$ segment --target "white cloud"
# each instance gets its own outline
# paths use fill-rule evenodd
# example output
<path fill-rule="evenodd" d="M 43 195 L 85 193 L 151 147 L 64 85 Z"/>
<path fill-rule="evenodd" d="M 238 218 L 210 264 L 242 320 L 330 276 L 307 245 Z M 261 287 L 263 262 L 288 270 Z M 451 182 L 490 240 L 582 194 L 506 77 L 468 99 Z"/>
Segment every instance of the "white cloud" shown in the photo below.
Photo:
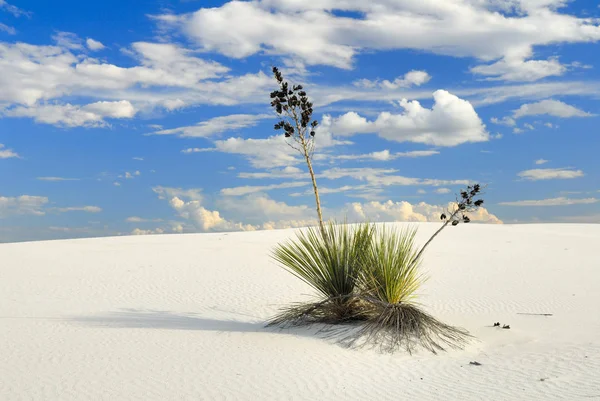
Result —
<path fill-rule="evenodd" d="M 534 130 L 535 129 L 534 126 L 528 123 L 525 123 L 524 126 L 524 128 L 526 128 L 530 130 Z"/>
<path fill-rule="evenodd" d="M 127 179 L 132 179 L 136 177 L 141 175 L 141 172 L 139 171 L 134 171 L 133 173 L 127 172 L 125 172 L 125 174 L 124 178 Z"/>
<path fill-rule="evenodd" d="M 516 121 L 513 118 L 504 116 L 506 117 L 501 118 L 503 119 L 499 119 L 495 117 L 491 118 L 490 121 L 495 124 L 502 125 L 510 126 L 514 126 L 516 125 Z"/>
<path fill-rule="evenodd" d="M 102 127 L 106 125 L 105 118 L 131 118 L 137 113 L 132 105 L 129 101 L 123 100 L 114 102 L 102 101 L 82 106 L 68 104 L 62 105 L 51 105 L 47 104 L 28 107 L 19 106 L 5 111 L 5 115 L 16 117 L 32 117 L 37 122 L 60 126 L 69 127 L 83 126 L 88 127 Z"/>
<path fill-rule="evenodd" d="M 152 229 L 142 229 L 136 228 L 131 231 L 132 236 L 133 235 L 148 235 L 163 234 L 164 230 L 160 228 Z"/>
<path fill-rule="evenodd" d="M 202 201 L 203 197 L 201 193 L 203 190 L 195 188 L 190 189 L 186 189 L 170 187 L 157 186 L 152 188 L 153 191 L 158 194 L 159 199 L 169 199 L 175 197 L 179 197 L 188 198 L 194 200 Z"/>
<path fill-rule="evenodd" d="M 456 0 L 435 3 L 412 0 L 403 1 L 375 0 L 367 2 L 360 0 L 346 0 L 343 4 L 330 0 L 315 0 L 307 3 L 294 0 L 258 0 L 249 2 L 231 1 L 219 7 L 203 8 L 191 14 L 156 16 L 162 23 L 179 29 L 206 50 L 219 52 L 230 57 L 243 58 L 259 53 L 273 54 L 301 60 L 310 65 L 322 64 L 351 69 L 354 56 L 361 52 L 372 50 L 415 49 L 461 57 L 473 57 L 492 64 L 473 67 L 472 72 L 496 79 L 528 81 L 563 73 L 565 68 L 556 59 L 532 60 L 534 47 L 554 44 L 594 42 L 600 40 L 600 29 L 592 18 L 580 18 L 559 11 L 566 1 L 532 1 L 520 0 L 508 2 Z M 330 12 L 334 9 L 359 12 L 361 17 L 337 16 Z M 298 30 L 304 33 L 300 43 L 295 36 Z M 294 30 L 281 29 L 282 26 L 294 26 Z"/>
<path fill-rule="evenodd" d="M 556 168 L 554 169 L 534 169 L 522 171 L 518 173 L 518 176 L 524 179 L 534 181 L 540 180 L 557 179 L 572 179 L 581 177 L 585 176 L 582 170 L 578 170 L 567 168 Z"/>
<path fill-rule="evenodd" d="M 170 206 L 177 212 L 180 217 L 192 222 L 197 229 L 203 232 L 212 231 L 225 231 L 252 230 L 255 228 L 250 225 L 246 225 L 231 222 L 223 218 L 218 211 L 212 211 L 205 208 L 201 205 L 200 201 L 196 200 L 185 201 L 177 197 L 172 197 L 169 202 Z"/>
<path fill-rule="evenodd" d="M 211 152 L 217 151 L 217 149 L 215 148 L 186 148 L 181 151 L 181 153 L 188 154 L 194 153 Z"/>
<path fill-rule="evenodd" d="M 0 0 L 0 10 L 2 10 L 12 14 L 12 15 L 16 17 L 24 16 L 28 16 L 31 14 L 30 13 L 10 4 L 4 0 Z"/>
<path fill-rule="evenodd" d="M 232 137 L 225 140 L 218 140 L 214 142 L 216 148 L 204 148 L 206 149 L 193 148 L 184 150 L 184 153 L 202 152 L 209 151 L 217 151 L 226 153 L 237 154 L 245 156 L 253 167 L 260 168 L 270 168 L 290 166 L 304 162 L 299 152 L 288 145 L 292 143 L 282 135 L 276 135 L 263 139 L 246 139 L 238 137 Z M 327 132 L 322 132 L 315 137 L 315 145 L 320 151 L 337 145 L 350 143 L 351 142 L 334 140 L 331 134 Z"/>
<path fill-rule="evenodd" d="M 435 155 L 440 153 L 439 151 L 429 150 L 415 151 L 403 152 L 391 153 L 388 149 L 381 151 L 377 151 L 366 154 L 352 155 L 344 155 L 332 156 L 333 159 L 340 160 L 355 160 L 359 161 L 363 160 L 388 161 L 403 157 L 410 158 L 425 157 Z"/>
<path fill-rule="evenodd" d="M 98 213 L 102 211 L 102 208 L 101 208 L 97 206 L 83 206 L 81 207 L 68 207 L 58 208 L 52 209 L 61 212 L 82 211 L 84 212 L 91 213 Z"/>
<path fill-rule="evenodd" d="M 389 200 L 385 202 L 353 203 L 346 205 L 343 211 L 348 217 L 348 221 L 355 221 L 386 222 L 392 221 L 413 222 L 439 222 L 441 213 L 455 209 L 455 203 L 449 203 L 443 206 L 439 205 L 432 205 L 422 202 L 414 205 L 406 201 L 396 202 Z M 472 221 L 477 222 L 499 224 L 503 222 L 485 208 L 481 207 L 475 212 L 469 214 Z"/>
<path fill-rule="evenodd" d="M 131 159 L 138 161 L 144 161 L 144 158 L 142 157 L 134 157 Z"/>
<path fill-rule="evenodd" d="M 87 38 L 86 42 L 87 48 L 93 51 L 98 51 L 103 49 L 106 47 L 99 41 L 97 41 L 91 38 Z"/>
<path fill-rule="evenodd" d="M 528 54 L 524 57 L 518 54 L 516 57 L 506 56 L 501 60 L 489 65 L 482 65 L 471 68 L 470 71 L 475 74 L 486 76 L 488 80 L 498 80 L 524 82 L 525 81 L 529 82 L 552 76 L 558 76 L 563 75 L 568 69 L 555 58 L 551 58 L 546 60 L 527 60 Z"/>
<path fill-rule="evenodd" d="M 588 113 L 558 100 L 547 99 L 534 103 L 524 104 L 518 109 L 514 111 L 514 118 L 520 118 L 525 116 L 542 115 L 549 115 L 562 118 L 577 117 L 586 117 L 593 116 L 593 114 Z"/>
<path fill-rule="evenodd" d="M 539 159 L 535 161 L 535 164 L 538 165 L 544 164 L 550 161 L 548 160 L 543 159 Z"/>
<path fill-rule="evenodd" d="M 455 180 L 425 179 L 401 176 L 395 174 L 399 170 L 391 169 L 363 168 L 337 168 L 337 167 L 322 171 L 318 176 L 324 179 L 334 180 L 347 177 L 362 181 L 366 181 L 369 185 L 377 187 L 382 186 L 398 185 L 403 186 L 423 185 L 430 186 L 459 185 L 467 185 L 471 183 L 469 180 Z"/>
<path fill-rule="evenodd" d="M 21 157 L 15 152 L 12 149 L 6 148 L 4 144 L 0 144 L 0 159 L 17 158 Z"/>
<path fill-rule="evenodd" d="M 263 114 L 256 115 L 248 114 L 238 114 L 234 115 L 215 117 L 192 126 L 187 126 L 170 129 L 165 129 L 154 132 L 153 135 L 176 135 L 180 137 L 208 137 L 227 132 L 255 126 L 263 119 L 273 118 L 273 115 Z"/>
<path fill-rule="evenodd" d="M 336 135 L 351 135 L 363 133 L 376 133 L 381 137 L 389 140 L 401 142 L 405 141 L 440 146 L 454 146 L 468 142 L 480 142 L 489 140 L 489 136 L 483 123 L 470 103 L 444 90 L 438 90 L 433 93 L 434 103 L 432 109 L 423 108 L 418 101 L 400 100 L 399 105 L 406 110 L 403 114 L 380 113 L 376 120 L 371 122 L 353 112 L 347 113 L 334 119 L 328 116 L 324 116 L 319 132 L 328 131 Z"/>
<path fill-rule="evenodd" d="M 124 221 L 129 222 L 136 223 L 155 222 L 159 222 L 163 220 L 161 219 L 147 219 L 135 216 L 130 216 L 132 217 L 129 217 Z"/>
<path fill-rule="evenodd" d="M 268 190 L 278 189 L 295 188 L 310 185 L 310 182 L 288 182 L 286 183 L 276 184 L 261 186 L 244 186 L 229 188 L 224 188 L 220 191 L 222 195 L 229 196 L 241 196 L 259 192 L 270 191 Z"/>
<path fill-rule="evenodd" d="M 289 179 L 290 177 L 297 178 L 303 174 L 308 178 L 308 173 L 299 168 L 293 166 L 289 166 L 281 169 L 271 169 L 265 172 L 242 172 L 238 174 L 238 178 L 253 179 Z"/>
<path fill-rule="evenodd" d="M 3 23 L 0 23 L 0 31 L 6 32 L 7 34 L 11 35 L 15 35 L 17 32 L 14 28 Z"/>
<path fill-rule="evenodd" d="M 447 188 L 439 188 L 434 191 L 438 194 L 447 194 L 451 192 L 451 190 Z"/>
<path fill-rule="evenodd" d="M 83 107 L 84 110 L 93 112 L 103 117 L 114 118 L 132 118 L 136 114 L 136 110 L 130 102 L 126 100 L 119 101 L 115 101 L 111 102 L 107 101 L 102 101 L 89 104 Z"/>
<path fill-rule="evenodd" d="M 8 197 L 0 196 L 0 218 L 4 218 L 13 215 L 45 215 L 44 207 L 49 201 L 47 197 L 26 195 L 15 197 Z"/>
<path fill-rule="evenodd" d="M 82 43 L 82 39 L 75 34 L 70 32 L 56 32 L 51 38 L 56 42 L 57 46 L 68 49 L 73 50 L 82 50 L 84 47 Z"/>
<path fill-rule="evenodd" d="M 430 81 L 431 77 L 426 71 L 412 70 L 400 77 L 397 77 L 394 81 L 384 80 L 384 81 L 363 79 L 352 82 L 355 86 L 367 88 L 376 88 L 391 89 L 406 88 L 416 86 L 420 86 Z"/>
<path fill-rule="evenodd" d="M 595 198 L 573 199 L 568 198 L 564 197 L 559 197 L 555 198 L 538 200 L 524 200 L 508 202 L 500 202 L 499 205 L 510 206 L 560 206 L 582 204 L 591 204 L 595 203 L 600 202 L 600 199 Z"/>
<path fill-rule="evenodd" d="M 46 181 L 56 182 L 63 181 L 78 181 L 81 179 L 75 178 L 56 177 L 52 176 L 47 176 L 45 177 L 37 177 L 37 180 Z"/>
<path fill-rule="evenodd" d="M 125 67 L 105 63 L 81 53 L 69 43 L 65 43 L 63 34 L 61 44 L 54 46 L 41 46 L 22 43 L 0 43 L 0 67 L 4 73 L 0 77 L 0 85 L 3 89 L 0 100 L 12 104 L 34 106 L 37 102 L 60 98 L 67 95 L 82 96 L 115 100 L 127 100 L 134 104 L 176 107 L 174 105 L 203 103 L 226 104 L 237 104 L 255 95 L 259 87 L 261 92 L 269 79 L 263 73 L 238 76 L 229 76 L 219 81 L 205 81 L 209 79 L 222 78 L 230 69 L 215 62 L 195 57 L 193 52 L 168 43 L 135 42 L 131 46 L 130 54 L 140 65 Z M 172 90 L 164 90 L 167 86 Z"/>

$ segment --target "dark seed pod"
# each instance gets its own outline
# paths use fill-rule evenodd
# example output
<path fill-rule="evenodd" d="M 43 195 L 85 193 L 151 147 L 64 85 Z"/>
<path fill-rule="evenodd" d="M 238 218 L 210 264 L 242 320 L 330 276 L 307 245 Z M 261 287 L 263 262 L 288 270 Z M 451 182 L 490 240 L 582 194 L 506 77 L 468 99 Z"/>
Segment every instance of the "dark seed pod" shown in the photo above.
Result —
<path fill-rule="evenodd" d="M 443 212 L 440 217 L 441 220 L 445 220 L 447 217 Z"/>
<path fill-rule="evenodd" d="M 313 138 L 315 135 L 315 131 L 311 131 L 310 134 Z"/>
<path fill-rule="evenodd" d="M 459 224 L 459 221 L 458 220 L 454 220 L 453 222 L 452 220 L 452 226 L 455 226 Z"/>

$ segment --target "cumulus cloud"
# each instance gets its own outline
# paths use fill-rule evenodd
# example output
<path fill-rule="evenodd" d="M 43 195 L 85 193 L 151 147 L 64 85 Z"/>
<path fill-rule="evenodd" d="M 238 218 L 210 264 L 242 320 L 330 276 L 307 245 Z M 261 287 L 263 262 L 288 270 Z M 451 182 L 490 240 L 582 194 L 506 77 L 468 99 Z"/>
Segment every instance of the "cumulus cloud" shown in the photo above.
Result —
<path fill-rule="evenodd" d="M 356 87 L 371 88 L 396 89 L 401 88 L 406 88 L 416 86 L 420 86 L 430 81 L 431 77 L 426 71 L 412 70 L 400 77 L 398 77 L 392 81 L 386 80 L 381 81 L 377 80 L 373 80 L 363 79 L 352 82 Z"/>
<path fill-rule="evenodd" d="M 163 220 L 161 219 L 148 219 L 135 216 L 130 216 L 132 217 L 129 217 L 124 221 L 129 222 L 136 223 L 155 222 L 159 222 Z"/>
<path fill-rule="evenodd" d="M 280 189 L 295 188 L 310 185 L 310 182 L 288 182 L 284 183 L 260 186 L 242 186 L 230 188 L 224 188 L 220 191 L 222 195 L 229 196 L 242 196 L 254 193 L 261 192 L 269 191 L 275 189 Z"/>
<path fill-rule="evenodd" d="M 242 155 L 248 160 L 253 167 L 258 168 L 272 168 L 288 166 L 292 166 L 303 162 L 300 153 L 296 150 L 287 145 L 291 142 L 283 135 L 276 135 L 263 139 L 232 137 L 225 140 L 217 140 L 214 142 L 215 148 L 192 148 L 182 151 L 185 153 L 190 153 L 212 151 Z M 323 132 L 322 135 L 315 136 L 315 145 L 321 151 L 338 145 L 351 143 L 351 142 L 335 140 L 329 132 Z"/>
<path fill-rule="evenodd" d="M 15 152 L 11 149 L 7 148 L 4 144 L 0 144 L 0 159 L 17 158 L 21 157 Z"/>
<path fill-rule="evenodd" d="M 536 166 L 537 165 L 541 165 L 546 163 L 550 161 L 548 160 L 543 159 L 539 159 L 535 161 Z"/>
<path fill-rule="evenodd" d="M 31 14 L 30 13 L 11 4 L 10 4 L 5 0 L 0 0 L 0 11 L 5 11 L 11 14 L 16 17 L 24 16 L 28 16 Z"/>
<path fill-rule="evenodd" d="M 97 51 L 101 50 L 105 48 L 104 44 L 103 44 L 99 41 L 97 41 L 91 38 L 87 38 L 86 41 L 86 45 L 88 48 L 89 49 L 93 51 Z"/>
<path fill-rule="evenodd" d="M 0 103 L 17 104 L 31 107 L 52 99 L 59 99 L 65 96 L 76 96 L 96 98 L 103 100 L 126 100 L 140 108 L 161 107 L 172 109 L 195 104 L 238 104 L 255 100 L 257 95 L 266 91 L 271 81 L 263 72 L 238 76 L 225 75 L 230 69 L 218 63 L 198 57 L 191 51 L 169 43 L 134 42 L 127 52 L 138 64 L 130 67 L 124 67 L 99 61 L 86 55 L 77 45 L 67 41 L 70 36 L 61 35 L 59 44 L 52 46 L 34 45 L 23 43 L 0 43 L 0 69 L 4 72 L 0 77 Z"/>
<path fill-rule="evenodd" d="M 259 53 L 282 55 L 287 58 L 299 59 L 310 65 L 322 64 L 347 69 L 352 68 L 354 56 L 362 52 L 373 50 L 413 49 L 430 51 L 439 54 L 463 57 L 474 57 L 489 64 L 473 67 L 472 72 L 493 79 L 528 81 L 564 73 L 565 69 L 556 59 L 535 60 L 532 48 L 551 44 L 596 42 L 600 39 L 600 28 L 594 19 L 578 17 L 559 12 L 566 2 L 562 0 L 538 1 L 519 0 L 507 2 L 456 0 L 436 4 L 414 0 L 396 2 L 385 0 L 347 0 L 343 5 L 332 0 L 319 0 L 308 2 L 293 0 L 256 0 L 247 2 L 231 1 L 219 7 L 202 8 L 195 12 L 182 15 L 169 14 L 154 17 L 165 24 L 180 30 L 208 51 L 217 51 L 230 57 L 243 58 Z M 338 9 L 360 13 L 360 17 L 337 16 L 330 11 Z M 305 33 L 301 42 L 296 41 L 296 29 Z M 295 30 L 282 30 L 280 26 L 295 26 Z M 262 21 L 258 25 L 251 21 Z"/>
<path fill-rule="evenodd" d="M 17 197 L 8 197 L 0 196 L 0 218 L 4 218 L 13 215 L 44 215 L 45 213 L 44 207 L 48 204 L 49 201 L 47 197 L 26 195 L 22 195 Z"/>
<path fill-rule="evenodd" d="M 102 211 L 102 208 L 101 208 L 97 206 L 83 206 L 79 207 L 68 207 L 56 208 L 52 209 L 55 210 L 59 212 L 65 212 L 80 211 L 90 213 L 98 213 Z"/>
<path fill-rule="evenodd" d="M 165 232 L 164 229 L 160 228 L 152 229 L 144 229 L 136 228 L 131 231 L 131 235 L 149 235 L 162 234 Z"/>
<path fill-rule="evenodd" d="M 551 99 L 546 99 L 535 103 L 524 104 L 518 109 L 514 111 L 514 118 L 520 118 L 526 116 L 543 115 L 547 115 L 564 118 L 575 117 L 589 117 L 594 115 L 560 101 Z"/>
<path fill-rule="evenodd" d="M 545 199 L 539 200 L 523 200 L 507 202 L 500 202 L 499 205 L 510 206 L 561 206 L 583 204 L 591 204 L 595 203 L 600 202 L 600 199 L 594 198 L 572 199 L 564 197 L 558 197 L 556 198 Z"/>
<path fill-rule="evenodd" d="M 52 176 L 45 176 L 43 177 L 38 177 L 36 178 L 37 180 L 54 182 L 67 181 L 78 181 L 81 179 L 75 178 L 58 177 Z"/>
<path fill-rule="evenodd" d="M 506 56 L 501 60 L 489 65 L 483 65 L 472 67 L 470 71 L 475 74 L 486 76 L 488 80 L 493 80 L 516 81 L 520 82 L 529 81 L 529 82 L 552 76 L 562 76 L 568 69 L 555 58 L 551 58 L 546 60 L 526 60 L 526 56 L 519 55 L 517 56 Z"/>
<path fill-rule="evenodd" d="M 288 166 L 281 169 L 271 169 L 267 171 L 255 172 L 240 172 L 238 175 L 239 178 L 252 179 L 284 179 L 292 177 L 296 178 L 302 174 L 306 174 L 306 178 L 308 178 L 308 173 L 297 167 L 293 166 Z"/>
<path fill-rule="evenodd" d="M 491 118 L 490 121 L 494 124 L 502 125 L 511 126 L 511 127 L 516 125 L 516 121 L 513 118 L 504 116 L 506 117 L 501 118 L 503 119 L 499 119 L 495 117 Z"/>
<path fill-rule="evenodd" d="M 69 32 L 64 32 L 60 31 L 51 36 L 52 38 L 58 46 L 64 48 L 72 50 L 81 50 L 84 48 L 82 39 L 78 37 L 75 33 Z"/>
<path fill-rule="evenodd" d="M 154 192 L 158 195 L 159 199 L 169 199 L 175 197 L 179 197 L 188 198 L 194 200 L 202 201 L 203 197 L 201 193 L 203 190 L 196 188 L 186 189 L 171 187 L 157 186 L 152 188 L 153 192 Z"/>
<path fill-rule="evenodd" d="M 212 118 L 192 126 L 187 126 L 170 129 L 164 129 L 153 132 L 152 135 L 176 135 L 180 137 L 208 137 L 230 131 L 240 130 L 241 129 L 256 126 L 261 120 L 266 119 L 273 118 L 273 115 L 263 114 L 254 115 L 250 114 L 234 114 L 236 115 L 221 116 Z"/>
<path fill-rule="evenodd" d="M 322 171 L 320 175 L 323 179 L 334 180 L 344 178 L 352 178 L 361 181 L 365 181 L 372 186 L 379 187 L 379 186 L 402 185 L 409 186 L 418 185 L 435 186 L 458 185 L 467 185 L 472 182 L 469 180 L 449 180 L 424 178 L 407 177 L 395 174 L 399 171 L 395 169 L 365 168 L 340 168 L 336 167 Z"/>
<path fill-rule="evenodd" d="M 439 151 L 431 150 L 413 151 L 405 152 L 401 152 L 391 153 L 388 149 L 381 151 L 377 151 L 365 154 L 351 155 L 344 155 L 332 156 L 333 159 L 338 160 L 372 161 L 388 161 L 403 157 L 408 158 L 426 157 L 435 155 L 440 153 Z"/>
<path fill-rule="evenodd" d="M 127 179 L 132 179 L 136 177 L 141 175 L 141 172 L 139 171 L 134 171 L 133 173 L 129 172 L 125 172 L 124 178 Z"/>
<path fill-rule="evenodd" d="M 16 34 L 16 30 L 14 28 L 3 23 L 0 23 L 0 31 L 3 32 L 4 32 L 10 35 L 14 35 Z"/>
<path fill-rule="evenodd" d="M 114 102 L 102 101 L 82 106 L 67 104 L 63 105 L 53 104 L 36 105 L 29 107 L 19 106 L 5 111 L 5 115 L 16 117 L 31 117 L 37 122 L 59 126 L 70 127 L 84 126 L 85 127 L 102 127 L 106 125 L 105 118 L 112 118 L 116 119 L 131 118 L 136 114 L 134 107 L 129 101 L 123 100 Z"/>
<path fill-rule="evenodd" d="M 522 171 L 518 173 L 518 176 L 526 180 L 536 181 L 538 180 L 561 179 L 572 179 L 581 177 L 585 176 L 582 170 L 577 170 L 569 168 L 556 168 L 554 169 L 534 169 Z"/>
<path fill-rule="evenodd" d="M 369 133 L 377 133 L 380 137 L 397 142 L 411 142 L 442 146 L 454 146 L 468 142 L 480 142 L 489 140 L 489 135 L 483 123 L 470 103 L 444 90 L 438 90 L 433 93 L 434 106 L 430 109 L 425 108 L 417 101 L 400 100 L 399 105 L 405 110 L 403 114 L 380 113 L 376 120 L 372 122 L 354 112 L 347 113 L 334 119 L 329 116 L 324 117 L 319 132 L 328 131 L 336 135 L 349 135 Z"/>
<path fill-rule="evenodd" d="M 440 214 L 449 210 L 455 210 L 456 203 L 449 203 L 446 205 L 431 205 L 424 202 L 413 204 L 405 201 L 395 202 L 388 200 L 387 202 L 383 202 L 352 203 L 347 205 L 344 210 L 344 214 L 348 216 L 348 221 L 355 221 L 386 222 L 391 221 L 414 222 L 439 222 Z M 498 224 L 503 222 L 498 217 L 490 213 L 487 209 L 482 207 L 475 212 L 469 214 L 472 221 Z"/>
<path fill-rule="evenodd" d="M 254 226 L 230 222 L 222 217 L 218 211 L 212 211 L 207 209 L 201 205 L 200 201 L 195 200 L 185 201 L 177 197 L 173 197 L 169 202 L 170 206 L 177 212 L 180 217 L 192 222 L 196 228 L 203 232 L 214 231 L 239 231 L 254 230 Z"/>

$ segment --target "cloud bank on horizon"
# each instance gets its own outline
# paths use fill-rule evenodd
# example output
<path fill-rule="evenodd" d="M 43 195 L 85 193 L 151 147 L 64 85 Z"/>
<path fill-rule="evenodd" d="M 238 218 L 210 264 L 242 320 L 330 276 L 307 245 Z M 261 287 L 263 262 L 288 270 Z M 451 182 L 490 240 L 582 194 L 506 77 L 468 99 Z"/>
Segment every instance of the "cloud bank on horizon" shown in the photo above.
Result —
<path fill-rule="evenodd" d="M 461 186 L 474 182 L 488 183 L 486 207 L 472 220 L 486 223 L 566 221 L 600 223 L 600 171 L 595 160 L 600 141 L 597 132 L 600 52 L 594 51 L 600 40 L 600 9 L 588 2 L 559 0 L 454 0 L 432 3 L 413 0 L 316 0 L 309 2 L 282 0 L 175 2 L 150 1 L 133 8 L 112 0 L 71 9 L 38 2 L 23 10 L 17 2 L 0 0 L 0 220 L 0 241 L 107 235 L 271 229 L 302 226 L 316 222 L 312 194 L 303 161 L 272 128 L 276 119 L 270 109 L 268 95 L 274 87 L 270 66 L 279 65 L 287 80 L 304 84 L 321 123 L 317 130 L 315 165 L 326 217 L 379 221 L 436 221 Z"/>

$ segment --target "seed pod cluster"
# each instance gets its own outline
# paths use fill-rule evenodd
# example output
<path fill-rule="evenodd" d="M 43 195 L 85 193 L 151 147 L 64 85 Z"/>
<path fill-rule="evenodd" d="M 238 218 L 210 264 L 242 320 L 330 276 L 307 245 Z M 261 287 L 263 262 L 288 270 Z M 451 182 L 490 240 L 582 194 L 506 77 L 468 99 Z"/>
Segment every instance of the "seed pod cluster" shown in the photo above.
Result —
<path fill-rule="evenodd" d="M 474 211 L 481 206 L 485 202 L 481 199 L 474 200 L 475 197 L 481 193 L 481 186 L 477 183 L 472 186 L 467 186 L 466 190 L 460 190 L 460 199 L 457 198 L 457 208 L 449 217 L 444 213 L 441 214 L 440 219 L 444 221 L 449 220 L 453 226 L 457 226 L 460 222 L 469 223 L 471 220 L 465 213 Z"/>
<path fill-rule="evenodd" d="M 280 117 L 296 117 L 299 127 L 295 127 L 283 118 L 274 127 L 275 131 L 283 129 L 285 137 L 289 138 L 295 135 L 303 136 L 308 128 L 310 128 L 309 136 L 315 137 L 315 129 L 318 124 L 318 120 L 312 120 L 313 108 L 313 104 L 308 99 L 306 91 L 304 91 L 302 85 L 295 85 L 290 88 L 288 82 L 284 81 L 281 73 L 276 66 L 272 70 L 280 88 L 270 93 L 271 105 Z"/>

